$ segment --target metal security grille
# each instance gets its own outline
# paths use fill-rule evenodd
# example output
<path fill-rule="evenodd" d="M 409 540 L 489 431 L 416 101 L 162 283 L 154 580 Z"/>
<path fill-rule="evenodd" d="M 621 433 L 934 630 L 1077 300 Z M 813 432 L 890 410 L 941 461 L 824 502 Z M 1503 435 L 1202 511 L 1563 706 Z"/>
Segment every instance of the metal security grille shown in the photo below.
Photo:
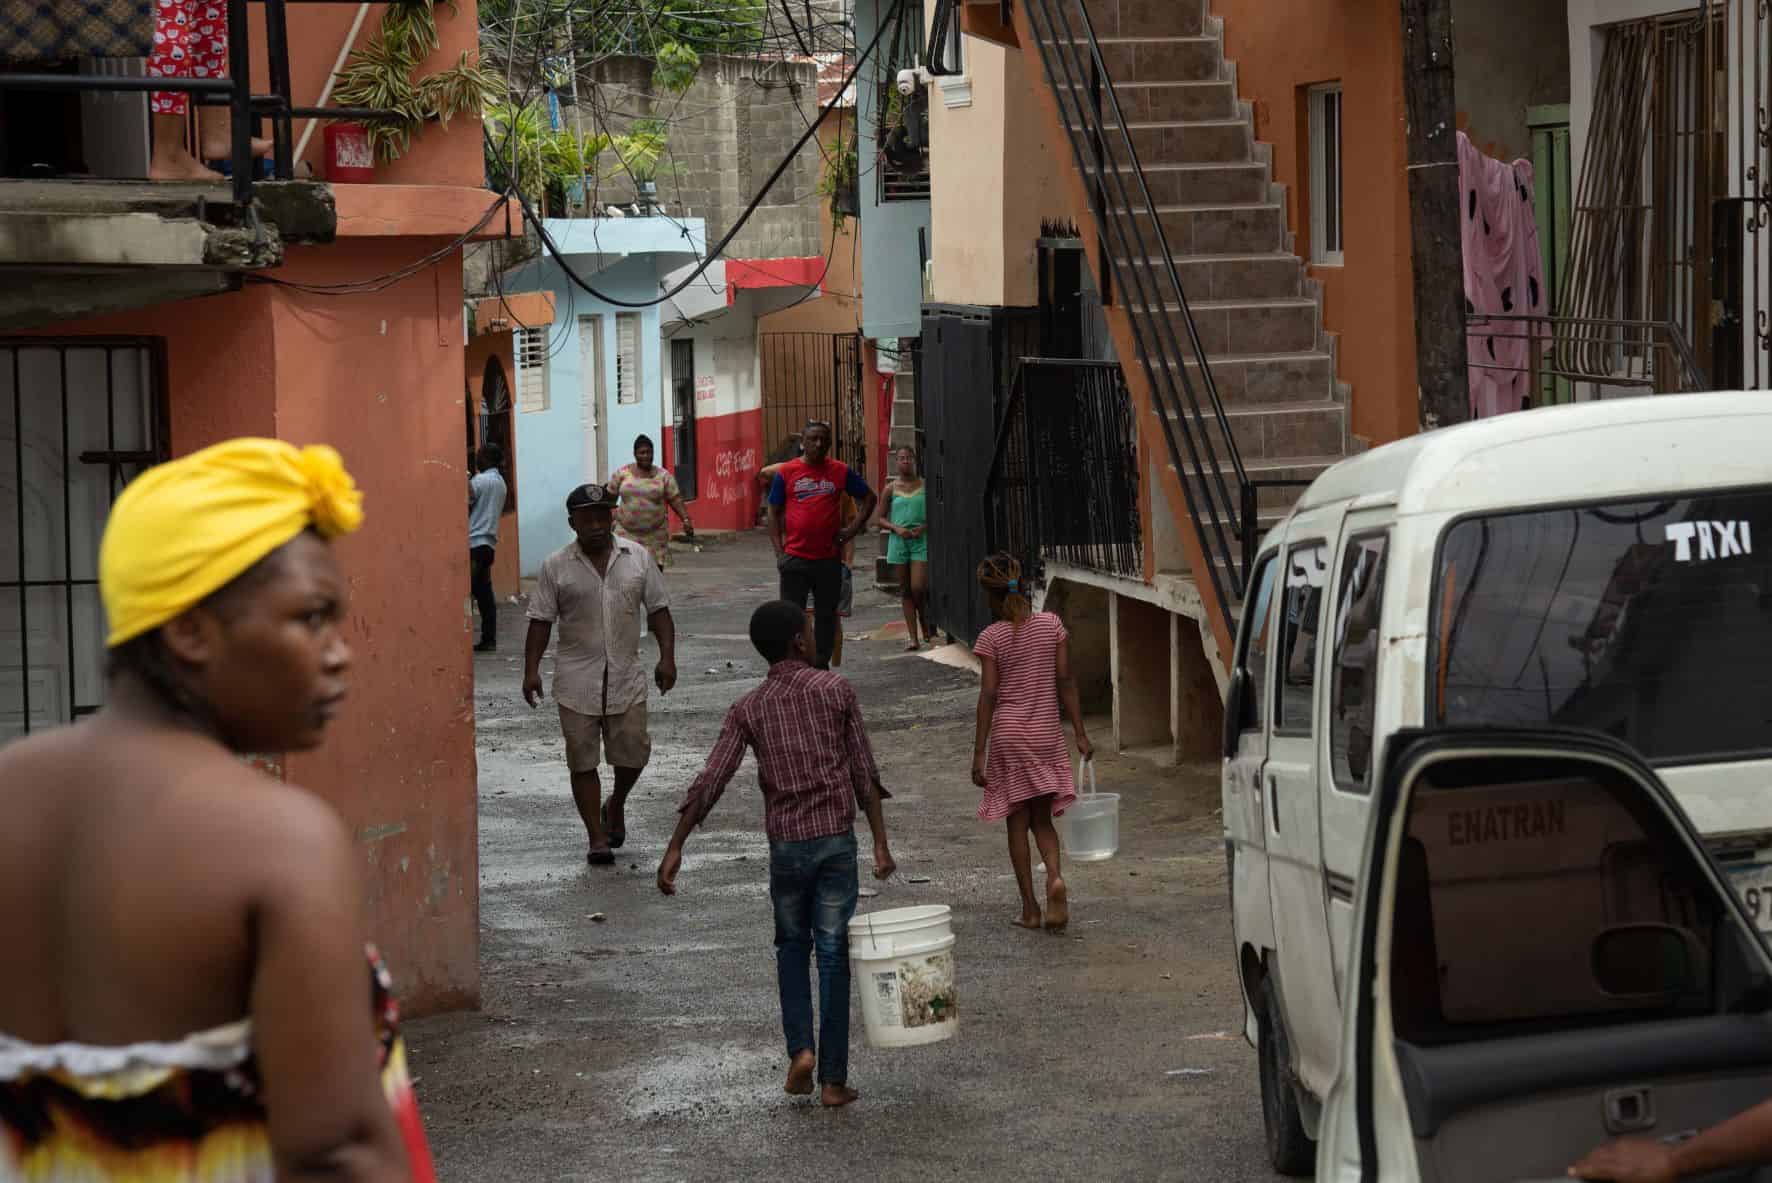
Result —
<path fill-rule="evenodd" d="M 548 375 L 550 354 L 548 330 L 544 327 L 530 327 L 519 330 L 517 336 L 518 402 L 519 410 L 525 414 L 548 410 L 549 405 Z"/>
<path fill-rule="evenodd" d="M 97 549 L 111 504 L 128 480 L 167 455 L 161 364 L 157 346 L 148 340 L 91 338 L 65 341 L 10 340 L 0 345 L 0 504 L 10 509 L 0 519 L 0 742 L 96 712 L 103 700 L 106 622 L 97 587 Z"/>
<path fill-rule="evenodd" d="M 759 339 L 764 437 L 767 461 L 774 463 L 798 454 L 798 437 L 808 420 L 827 421 L 833 426 L 833 455 L 855 469 L 866 473 L 865 422 L 862 394 L 860 335 L 808 332 L 760 333 Z"/>
<path fill-rule="evenodd" d="M 1772 388 L 1772 170 L 1771 17 L 1766 0 L 1710 0 L 1690 12 L 1606 27 L 1592 117 L 1572 221 L 1571 260 L 1557 300 L 1557 313 L 1586 322 L 1616 320 L 1673 325 L 1690 344 L 1700 369 L 1716 387 Z M 1672 372 L 1633 373 L 1628 357 L 1596 340 L 1557 340 L 1558 368 L 1648 380 L 1657 389 L 1677 389 Z"/>

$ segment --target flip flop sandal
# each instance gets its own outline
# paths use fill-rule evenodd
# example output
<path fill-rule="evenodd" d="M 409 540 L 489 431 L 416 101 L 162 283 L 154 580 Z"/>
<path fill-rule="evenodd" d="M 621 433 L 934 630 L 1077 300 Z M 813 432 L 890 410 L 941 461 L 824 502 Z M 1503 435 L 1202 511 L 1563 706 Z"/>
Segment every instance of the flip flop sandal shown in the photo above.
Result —
<path fill-rule="evenodd" d="M 595 866 L 609 866 L 614 864 L 616 860 L 612 850 L 590 850 L 587 855 L 587 864 Z"/>
<path fill-rule="evenodd" d="M 607 803 L 600 805 L 600 818 L 605 830 L 611 850 L 620 849 L 625 843 L 625 829 L 615 830 L 609 826 Z"/>

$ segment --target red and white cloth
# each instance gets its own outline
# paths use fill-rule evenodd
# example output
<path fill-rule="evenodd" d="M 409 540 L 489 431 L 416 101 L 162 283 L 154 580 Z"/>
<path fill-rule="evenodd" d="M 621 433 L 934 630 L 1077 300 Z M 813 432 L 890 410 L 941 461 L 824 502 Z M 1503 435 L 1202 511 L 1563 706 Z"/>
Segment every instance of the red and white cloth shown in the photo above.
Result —
<path fill-rule="evenodd" d="M 998 692 L 990 730 L 985 786 L 977 817 L 988 822 L 1005 818 L 1025 801 L 1050 794 L 1054 816 L 1061 814 L 1076 800 L 1075 779 L 1060 715 L 1056 679 L 1057 647 L 1069 637 L 1058 615 L 1036 612 L 1017 627 L 1003 620 L 986 628 L 974 646 L 976 656 L 994 661 L 998 674 Z"/>
<path fill-rule="evenodd" d="M 225 78 L 227 74 L 228 42 L 227 0 L 155 0 L 155 27 L 152 52 L 147 63 L 147 76 L 159 78 Z M 182 92 L 156 92 L 151 93 L 150 109 L 153 114 L 186 115 L 188 108 L 188 95 Z"/>

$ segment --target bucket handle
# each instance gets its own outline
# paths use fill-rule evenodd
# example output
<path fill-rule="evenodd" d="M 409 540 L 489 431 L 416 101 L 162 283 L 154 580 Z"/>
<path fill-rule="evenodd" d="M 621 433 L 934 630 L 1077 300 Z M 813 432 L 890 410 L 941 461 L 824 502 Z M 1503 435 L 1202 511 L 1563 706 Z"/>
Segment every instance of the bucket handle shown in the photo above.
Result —
<path fill-rule="evenodd" d="M 1094 796 L 1098 791 L 1098 785 L 1094 759 L 1079 757 L 1077 767 L 1075 782 L 1079 793 L 1085 796 Z M 1087 785 L 1086 792 L 1083 788 Z"/>

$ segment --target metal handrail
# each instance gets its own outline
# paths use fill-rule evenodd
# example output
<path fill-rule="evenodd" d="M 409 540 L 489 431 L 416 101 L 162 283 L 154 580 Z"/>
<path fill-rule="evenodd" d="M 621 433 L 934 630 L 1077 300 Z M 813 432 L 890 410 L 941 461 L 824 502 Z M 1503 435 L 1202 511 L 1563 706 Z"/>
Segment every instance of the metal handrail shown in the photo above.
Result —
<path fill-rule="evenodd" d="M 1186 503 L 1205 543 L 1207 571 L 1198 574 L 1211 582 L 1225 611 L 1242 594 L 1249 571 L 1237 544 L 1247 531 L 1243 521 L 1248 479 L 1156 207 L 1084 0 L 1025 0 L 1039 54 L 1063 116 L 1077 169 L 1091 186 L 1106 273 L 1099 277 L 1106 303 L 1116 289 L 1124 294 L 1140 362 L 1151 384 L 1166 442 Z M 1181 316 L 1189 349 L 1184 354 L 1165 302 L 1166 294 Z M 1153 250 L 1139 224 L 1140 216 L 1151 221 L 1155 240 Z M 1190 359 L 1198 366 L 1200 391 L 1188 371 Z M 1222 437 L 1221 447 L 1209 437 L 1214 426 Z M 1157 258 L 1162 262 L 1161 276 L 1152 274 Z M 1066 6 L 1079 18 L 1073 25 Z"/>
<path fill-rule="evenodd" d="M 251 89 L 251 50 L 246 2 L 228 4 L 229 74 L 228 78 L 140 78 L 100 74 L 0 73 L 0 90 L 120 92 L 158 91 L 189 94 L 196 103 L 227 104 L 231 115 L 230 164 L 233 202 L 244 207 L 252 202 L 256 165 L 250 147 L 258 117 L 271 120 L 273 176 L 278 180 L 294 180 L 293 123 L 295 118 L 320 119 L 380 120 L 398 118 L 397 113 L 381 109 L 341 107 L 300 107 L 293 104 L 288 50 L 287 7 L 289 3 L 343 3 L 357 0 L 247 0 L 264 5 L 270 93 L 255 96 Z"/>
<path fill-rule="evenodd" d="M 1657 387 L 1655 358 L 1664 356 L 1674 377 L 1674 392 L 1692 392 L 1710 389 L 1710 383 L 1679 323 L 1669 320 L 1644 320 L 1529 314 L 1467 312 L 1465 319 L 1466 334 L 1481 331 L 1498 340 L 1527 342 L 1530 353 L 1526 369 L 1534 375 L 1571 382 L 1613 386 Z M 1639 372 L 1583 364 L 1596 352 L 1641 364 Z M 1469 363 L 1472 370 L 1512 371 L 1518 368 L 1476 359 Z"/>

